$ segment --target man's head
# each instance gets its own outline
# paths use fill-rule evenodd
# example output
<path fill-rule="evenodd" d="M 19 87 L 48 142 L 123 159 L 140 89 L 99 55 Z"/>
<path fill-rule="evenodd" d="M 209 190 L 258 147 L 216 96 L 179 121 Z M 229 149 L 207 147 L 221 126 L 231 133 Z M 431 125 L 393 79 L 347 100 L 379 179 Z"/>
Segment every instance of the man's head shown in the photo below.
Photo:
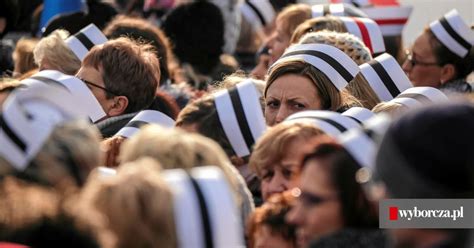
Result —
<path fill-rule="evenodd" d="M 152 103 L 156 89 L 159 84 L 160 76 L 159 62 L 151 46 L 143 44 L 136 43 L 126 38 L 120 38 L 111 40 L 102 45 L 94 47 L 85 58 L 77 76 L 81 79 L 89 86 L 108 116 L 117 116 L 123 114 L 136 112 L 146 108 Z"/>

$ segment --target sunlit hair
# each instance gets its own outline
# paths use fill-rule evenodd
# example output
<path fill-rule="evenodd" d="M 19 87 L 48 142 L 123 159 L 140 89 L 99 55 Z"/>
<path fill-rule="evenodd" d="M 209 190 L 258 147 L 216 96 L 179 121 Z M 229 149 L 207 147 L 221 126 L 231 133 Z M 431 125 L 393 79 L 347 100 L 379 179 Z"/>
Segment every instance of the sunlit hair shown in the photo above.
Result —
<path fill-rule="evenodd" d="M 382 102 L 378 104 L 372 108 L 372 112 L 377 113 L 386 113 L 393 117 L 401 116 L 401 115 L 409 110 L 408 107 L 405 106 L 399 103 L 398 103 L 390 101 L 386 102 Z"/>
<path fill-rule="evenodd" d="M 39 66 L 40 70 L 45 69 L 50 69 L 57 70 L 69 75 L 75 75 L 81 66 L 81 62 L 67 45 L 66 46 L 65 40 L 69 35 L 68 31 L 62 30 L 56 30 L 46 37 L 42 38 L 38 43 L 33 51 L 35 63 Z M 47 63 L 49 67 L 44 69 L 44 63 Z"/>
<path fill-rule="evenodd" d="M 35 47 L 38 42 L 38 40 L 31 38 L 21 38 L 17 43 L 13 55 L 14 62 L 15 64 L 14 69 L 14 73 L 16 77 L 17 77 L 25 73 L 38 67 L 35 63 L 34 58 L 33 52 Z"/>
<path fill-rule="evenodd" d="M 301 3 L 302 4 L 292 4 L 286 7 L 277 15 L 276 20 L 277 23 L 281 23 L 283 30 L 285 36 L 291 37 L 293 32 L 298 25 L 311 18 L 312 13 L 310 5 Z"/>
<path fill-rule="evenodd" d="M 313 32 L 318 32 L 324 30 L 333 31 L 341 33 L 348 33 L 347 29 L 341 19 L 337 17 L 331 16 L 325 16 L 321 17 L 318 17 L 307 20 L 296 27 L 291 38 L 290 43 L 297 43 L 303 35 Z"/>

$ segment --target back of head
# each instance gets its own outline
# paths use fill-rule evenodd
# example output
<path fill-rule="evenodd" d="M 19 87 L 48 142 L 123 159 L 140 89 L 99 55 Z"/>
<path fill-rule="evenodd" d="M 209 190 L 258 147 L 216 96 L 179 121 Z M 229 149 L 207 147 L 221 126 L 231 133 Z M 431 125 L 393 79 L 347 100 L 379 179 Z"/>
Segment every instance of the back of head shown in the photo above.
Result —
<path fill-rule="evenodd" d="M 57 70 L 69 75 L 75 75 L 81 66 L 81 62 L 66 44 L 64 40 L 69 36 L 68 32 L 64 30 L 56 30 L 46 37 L 42 38 L 33 50 L 35 63 L 39 66 L 40 70 L 50 69 Z"/>
<path fill-rule="evenodd" d="M 92 67 L 101 72 L 106 88 L 113 92 L 115 92 L 128 98 L 128 105 L 124 113 L 132 113 L 147 108 L 152 102 L 160 80 L 159 62 L 151 45 L 137 43 L 127 38 L 121 38 L 108 41 L 102 45 L 93 47 L 83 60 L 83 67 Z"/>
<path fill-rule="evenodd" d="M 311 8 L 309 5 L 300 3 L 302 4 L 293 4 L 286 7 L 277 15 L 276 22 L 280 22 L 282 24 L 283 32 L 289 37 L 291 37 L 294 31 L 298 25 L 311 18 Z"/>
<path fill-rule="evenodd" d="M 472 152 L 474 148 L 474 133 L 469 131 L 474 124 L 474 106 L 469 103 L 456 103 L 452 104 L 437 105 L 407 113 L 392 125 L 388 130 L 382 142 L 377 158 L 376 176 L 384 181 L 390 194 L 396 198 L 470 198 L 474 197 L 473 170 L 474 157 Z"/>
<path fill-rule="evenodd" d="M 223 53 L 224 39 L 224 26 L 223 17 L 219 8 L 213 4 L 206 1 L 197 1 L 180 5 L 170 12 L 164 21 L 162 27 L 165 32 L 172 42 L 174 53 L 181 63 L 189 63 L 201 73 L 206 74 L 210 73 L 214 67 L 219 63 L 219 56 Z"/>
<path fill-rule="evenodd" d="M 15 66 L 14 71 L 17 75 L 14 76 L 23 74 L 29 71 L 38 67 L 35 63 L 33 53 L 35 47 L 38 42 L 36 39 L 21 38 L 17 43 L 13 54 L 13 58 L 15 62 Z"/>
<path fill-rule="evenodd" d="M 296 27 L 291 38 L 290 43 L 297 43 L 303 35 L 307 34 L 306 33 L 322 31 L 323 30 L 333 31 L 342 33 L 346 33 L 347 29 L 344 24 L 339 18 L 332 16 L 324 16 L 322 17 L 318 17 L 307 20 Z"/>
<path fill-rule="evenodd" d="M 131 39 L 143 41 L 144 43 L 148 43 L 154 47 L 160 62 L 160 69 L 161 73 L 160 84 L 164 84 L 168 80 L 170 76 L 168 67 L 169 63 L 172 58 L 171 48 L 168 39 L 160 29 L 144 19 L 124 16 L 118 16 L 105 26 L 104 33 L 108 39 L 115 39 L 124 36 L 131 38 Z"/>

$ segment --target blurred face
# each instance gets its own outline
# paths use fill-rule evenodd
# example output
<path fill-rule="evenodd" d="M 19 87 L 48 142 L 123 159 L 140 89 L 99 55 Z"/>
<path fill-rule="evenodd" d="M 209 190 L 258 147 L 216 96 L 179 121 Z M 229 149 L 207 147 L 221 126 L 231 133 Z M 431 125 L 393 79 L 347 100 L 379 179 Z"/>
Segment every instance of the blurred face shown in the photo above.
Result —
<path fill-rule="evenodd" d="M 273 194 L 282 192 L 297 186 L 299 180 L 300 168 L 300 163 L 304 156 L 312 151 L 313 147 L 307 139 L 300 138 L 293 140 L 286 145 L 285 153 L 280 161 L 278 161 L 274 164 L 269 166 L 265 169 L 262 170 L 261 187 L 262 196 L 264 200 L 268 199 Z"/>
<path fill-rule="evenodd" d="M 271 232 L 270 228 L 264 225 L 265 226 L 260 227 L 256 234 L 255 235 L 254 248 L 293 248 L 294 246 L 292 243 L 287 240 L 284 239 L 281 235 L 273 234 Z"/>
<path fill-rule="evenodd" d="M 330 161 L 313 159 L 307 162 L 301 176 L 299 193 L 295 188 L 297 199 L 296 204 L 286 216 L 288 222 L 297 225 L 297 229 L 298 245 L 304 247 L 312 240 L 328 235 L 343 228 L 343 219 L 341 213 L 341 206 L 337 196 L 337 192 L 334 188 L 331 181 L 327 170 L 321 165 Z"/>
<path fill-rule="evenodd" d="M 411 63 L 408 58 L 403 64 L 402 67 L 405 72 L 414 86 L 423 86 L 438 87 L 441 85 L 442 67 L 437 64 L 436 58 L 431 45 L 429 35 L 423 32 L 415 41 L 411 50 Z"/>
<path fill-rule="evenodd" d="M 270 57 L 270 65 L 272 64 L 281 57 L 285 50 L 290 44 L 290 39 L 291 37 L 285 33 L 283 29 L 283 25 L 281 21 L 277 21 L 276 24 L 276 28 L 275 30 L 270 37 L 268 44 L 270 49 L 269 51 Z"/>
<path fill-rule="evenodd" d="M 317 110 L 322 108 L 316 87 L 309 78 L 293 74 L 286 74 L 276 79 L 268 88 L 265 100 L 265 117 L 267 125 L 272 126 L 281 122 L 291 114 L 305 110 Z"/>

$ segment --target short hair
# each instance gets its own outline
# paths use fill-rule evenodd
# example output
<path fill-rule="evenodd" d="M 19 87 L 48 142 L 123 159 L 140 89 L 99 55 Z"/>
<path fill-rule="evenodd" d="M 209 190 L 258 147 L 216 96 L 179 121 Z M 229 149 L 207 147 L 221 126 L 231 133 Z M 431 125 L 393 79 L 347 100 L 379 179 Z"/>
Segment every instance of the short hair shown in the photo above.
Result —
<path fill-rule="evenodd" d="M 64 30 L 56 30 L 46 37 L 42 38 L 38 43 L 33 51 L 35 63 L 39 65 L 40 69 L 42 68 L 42 65 L 46 60 L 50 66 L 54 69 L 62 72 L 69 75 L 75 75 L 81 66 L 81 62 L 79 59 L 67 45 L 64 40 L 69 36 L 68 32 Z"/>
<path fill-rule="evenodd" d="M 256 236 L 262 227 L 268 227 L 272 235 L 278 235 L 296 247 L 296 226 L 285 221 L 285 216 L 290 210 L 294 203 L 294 199 L 289 191 L 285 191 L 287 192 L 273 194 L 263 205 L 256 209 L 247 222 L 247 235 L 249 239 L 249 248 L 254 248 Z"/>
<path fill-rule="evenodd" d="M 162 30 L 156 26 L 153 25 L 145 19 L 120 15 L 114 18 L 106 27 L 103 31 L 107 38 L 112 39 L 118 38 L 123 36 L 148 43 L 154 47 L 160 63 L 160 73 L 161 71 L 160 85 L 163 85 L 170 78 L 170 74 L 168 66 L 173 58 L 170 42 Z"/>
<path fill-rule="evenodd" d="M 374 228 L 378 227 L 378 216 L 374 205 L 368 200 L 362 187 L 356 180 L 356 173 L 361 167 L 345 149 L 333 139 L 328 136 L 321 136 L 315 146 L 313 153 L 306 155 L 303 161 L 303 167 L 308 166 L 308 162 L 317 159 L 324 159 L 329 163 L 320 163 L 327 172 L 332 185 L 338 193 L 338 198 L 341 204 L 341 213 L 345 227 L 352 228 Z"/>
<path fill-rule="evenodd" d="M 13 54 L 13 58 L 15 63 L 14 69 L 14 73 L 21 75 L 25 73 L 38 67 L 35 63 L 34 58 L 33 52 L 35 47 L 38 42 L 38 40 L 30 38 L 21 38 L 17 43 Z"/>
<path fill-rule="evenodd" d="M 86 121 L 71 121 L 56 126 L 37 154 L 32 160 L 24 171 L 15 173 L 15 175 L 26 180 L 54 188 L 66 195 L 75 192 L 78 188 L 82 186 L 90 172 L 101 164 L 102 156 L 99 140 L 100 135 L 97 129 Z M 13 173 L 13 168 L 4 158 L 0 157 L 0 175 L 7 175 Z"/>
<path fill-rule="evenodd" d="M 312 65 L 301 60 L 296 59 L 293 59 L 276 64 L 274 67 L 272 67 L 268 75 L 266 87 L 264 92 L 266 98 L 266 93 L 276 79 L 284 75 L 293 74 L 305 77 L 309 79 L 317 89 L 317 94 L 321 101 L 322 110 L 340 111 L 338 112 L 344 111 L 351 107 L 357 106 L 361 106 L 360 102 L 346 90 L 344 88 L 340 91 L 336 88 L 329 78 L 323 73 Z"/>
<path fill-rule="evenodd" d="M 160 77 L 159 62 L 151 45 L 138 43 L 124 37 L 113 40 L 110 40 L 102 45 L 93 47 L 84 59 L 83 63 L 83 67 L 90 66 L 102 72 L 102 76 L 106 88 L 113 92 L 127 97 L 129 102 L 124 114 L 131 113 L 147 108 L 152 102 L 154 98 L 156 90 L 159 84 Z M 114 97 L 110 93 L 106 93 L 108 98 Z"/>
<path fill-rule="evenodd" d="M 307 20 L 297 26 L 290 40 L 290 43 L 297 43 L 301 37 L 308 33 L 321 31 L 323 30 L 334 31 L 342 33 L 348 33 L 347 29 L 341 19 L 337 17 L 331 16 L 321 16 L 323 17 L 318 17 Z"/>
<path fill-rule="evenodd" d="M 401 115 L 409 110 L 409 108 L 399 103 L 391 101 L 387 101 L 389 102 L 381 102 L 375 106 L 373 107 L 371 111 L 377 114 L 380 113 L 386 113 L 393 117 L 401 116 Z"/>
<path fill-rule="evenodd" d="M 474 67 L 474 52 L 472 48 L 469 50 L 467 55 L 463 58 L 461 58 L 450 50 L 443 44 L 438 40 L 432 31 L 428 28 L 424 29 L 424 33 L 428 34 L 431 48 L 438 64 L 438 65 L 442 66 L 448 64 L 452 64 L 456 70 L 456 74 L 453 80 L 460 79 L 464 79 L 473 71 Z"/>
<path fill-rule="evenodd" d="M 282 122 L 270 128 L 260 137 L 255 146 L 249 162 L 250 168 L 256 173 L 259 178 L 263 177 L 262 170 L 275 164 L 275 162 L 281 160 L 291 142 L 297 139 L 310 139 L 324 133 L 314 125 L 309 123 L 287 122 Z"/>
<path fill-rule="evenodd" d="M 103 218 L 105 227 L 114 233 L 117 238 L 115 247 L 177 247 L 177 234 L 174 219 L 174 211 L 173 196 L 170 187 L 160 175 L 160 166 L 158 162 L 149 158 L 144 158 L 136 161 L 123 164 L 119 167 L 116 175 L 107 178 L 99 177 L 91 177 L 81 193 L 79 204 L 82 204 L 79 214 L 88 216 L 91 211 L 97 211 Z"/>
<path fill-rule="evenodd" d="M 314 32 L 305 34 L 299 41 L 300 44 L 310 44 L 314 43 L 331 45 L 339 49 L 348 55 L 356 64 L 360 65 L 364 63 L 369 62 L 372 58 L 370 51 L 358 37 L 348 33 L 340 33 L 332 31 L 323 30 L 323 31 Z M 347 85 L 346 89 L 363 104 L 363 106 L 370 109 L 381 101 L 366 80 L 359 74 Z"/>
<path fill-rule="evenodd" d="M 293 4 L 286 7 L 278 14 L 276 18 L 276 22 L 281 22 L 284 34 L 291 38 L 292 34 L 297 26 L 312 17 L 311 6 L 307 4 L 301 4 Z"/>

